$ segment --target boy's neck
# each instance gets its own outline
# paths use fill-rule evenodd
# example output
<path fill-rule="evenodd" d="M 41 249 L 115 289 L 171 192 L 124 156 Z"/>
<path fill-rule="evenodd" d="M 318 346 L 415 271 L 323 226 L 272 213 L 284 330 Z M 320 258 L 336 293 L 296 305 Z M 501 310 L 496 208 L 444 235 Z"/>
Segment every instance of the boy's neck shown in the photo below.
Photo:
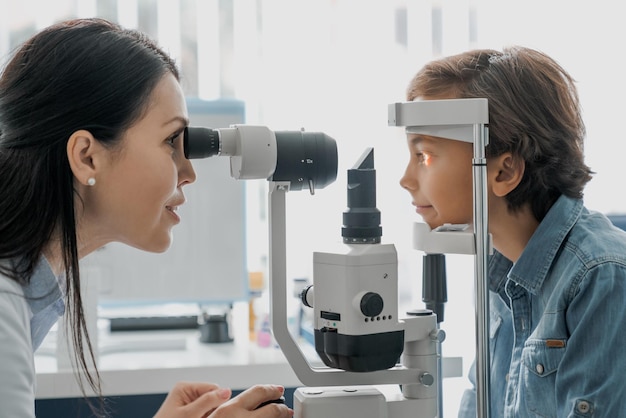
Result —
<path fill-rule="evenodd" d="M 513 262 L 517 261 L 537 228 L 539 223 L 534 216 L 529 206 L 526 205 L 519 210 L 515 212 L 505 209 L 496 212 L 493 217 L 490 212 L 489 228 L 493 238 L 493 242 L 494 246 L 500 253 Z"/>

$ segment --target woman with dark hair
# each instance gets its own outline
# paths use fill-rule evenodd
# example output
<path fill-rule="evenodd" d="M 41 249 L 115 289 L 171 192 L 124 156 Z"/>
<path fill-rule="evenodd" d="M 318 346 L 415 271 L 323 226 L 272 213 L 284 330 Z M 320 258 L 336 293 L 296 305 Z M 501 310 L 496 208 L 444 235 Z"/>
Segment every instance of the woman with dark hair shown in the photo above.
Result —
<path fill-rule="evenodd" d="M 16 52 L 3 70 L 0 80 L 0 363 L 0 403 L 2 415 L 14 418 L 34 417 L 34 395 L 35 375 L 33 354 L 52 325 L 64 314 L 83 376 L 95 394 L 101 394 L 99 378 L 86 326 L 80 291 L 79 259 L 115 240 L 149 252 L 164 252 L 171 244 L 171 230 L 180 220 L 176 209 L 185 202 L 182 187 L 195 181 L 195 172 L 183 152 L 183 132 L 189 121 L 176 63 L 153 42 L 139 31 L 127 30 L 101 19 L 79 19 L 53 25 L 30 38 Z M 206 383 L 179 383 L 169 394 L 156 417 L 246 417 L 261 403 L 281 397 L 284 387 L 260 384 L 231 399 L 231 390 Z M 270 404 L 255 412 L 255 417 L 289 417 L 293 412 L 284 405 Z"/>
<path fill-rule="evenodd" d="M 512 47 L 501 50 L 474 50 L 432 61 L 419 70 L 410 83 L 407 95 L 408 101 L 477 98 L 488 98 L 489 116 L 489 142 L 486 148 L 487 163 L 488 226 L 495 252 L 489 259 L 488 279 L 490 291 L 490 409 L 492 417 L 620 417 L 626 415 L 626 386 L 622 383 L 626 372 L 626 303 L 626 234 L 612 225 L 604 215 L 587 209 L 583 203 L 583 189 L 593 174 L 584 161 L 583 146 L 585 130 L 574 80 L 557 62 L 542 52 L 522 47 Z M 411 194 L 416 211 L 432 229 L 446 223 L 472 224 L 472 144 L 446 138 L 408 134 L 409 163 L 400 183 Z M 464 394 L 459 417 L 476 417 L 476 392 L 472 388 Z M 475 370 L 473 366 L 469 377 L 474 380 Z"/>

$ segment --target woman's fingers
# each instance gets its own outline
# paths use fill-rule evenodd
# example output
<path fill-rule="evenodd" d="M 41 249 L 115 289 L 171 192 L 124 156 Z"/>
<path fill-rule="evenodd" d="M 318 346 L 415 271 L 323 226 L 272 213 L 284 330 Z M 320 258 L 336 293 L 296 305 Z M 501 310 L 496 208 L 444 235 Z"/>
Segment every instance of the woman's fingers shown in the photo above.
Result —
<path fill-rule="evenodd" d="M 238 401 L 242 407 L 251 410 L 255 409 L 264 403 L 274 401 L 281 398 L 284 393 L 284 387 L 277 385 L 256 385 L 246 390 L 233 399 Z"/>
<path fill-rule="evenodd" d="M 229 399 L 231 395 L 231 389 L 220 388 L 218 385 L 207 383 L 197 382 L 180 382 L 175 385 L 166 398 L 154 418 L 198 418 L 207 416 L 213 411 Z"/>

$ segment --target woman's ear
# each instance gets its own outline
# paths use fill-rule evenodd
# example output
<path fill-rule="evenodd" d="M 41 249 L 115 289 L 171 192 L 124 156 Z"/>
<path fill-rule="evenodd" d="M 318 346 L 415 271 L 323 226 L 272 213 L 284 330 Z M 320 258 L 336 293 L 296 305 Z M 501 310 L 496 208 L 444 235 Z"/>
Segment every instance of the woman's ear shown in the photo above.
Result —
<path fill-rule="evenodd" d="M 78 182 L 84 185 L 91 185 L 94 181 L 96 177 L 96 163 L 95 158 L 98 152 L 101 148 L 101 145 L 88 130 L 78 130 L 71 135 L 67 143 L 67 154 L 70 167 L 74 175 Z"/>
<path fill-rule="evenodd" d="M 493 193 L 497 196 L 504 197 L 517 187 L 523 178 L 525 167 L 524 161 L 520 158 L 514 156 L 510 153 L 504 153 L 505 154 L 489 159 L 488 168 L 489 166 L 489 172 L 488 176 L 491 181 Z"/>

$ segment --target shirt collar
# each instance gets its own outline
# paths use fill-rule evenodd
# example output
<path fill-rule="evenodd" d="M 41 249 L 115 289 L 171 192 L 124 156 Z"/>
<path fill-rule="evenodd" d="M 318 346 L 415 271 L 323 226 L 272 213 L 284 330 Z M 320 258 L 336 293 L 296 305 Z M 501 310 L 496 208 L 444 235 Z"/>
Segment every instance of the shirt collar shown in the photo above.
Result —
<path fill-rule="evenodd" d="M 57 278 L 52 271 L 48 262 L 43 256 L 35 269 L 28 284 L 23 287 L 23 290 L 32 313 L 34 315 L 43 310 L 63 297 L 63 293 L 59 284 L 63 282 L 63 276 Z"/>
<path fill-rule="evenodd" d="M 558 251 L 566 237 L 581 215 L 583 208 L 582 200 L 569 198 L 561 195 L 546 215 L 532 236 L 518 260 L 509 273 L 508 278 L 521 286 L 534 295 L 541 288 Z"/>
<path fill-rule="evenodd" d="M 491 291 L 503 294 L 508 276 L 508 274 L 512 266 L 512 262 L 496 250 L 494 248 L 494 254 L 489 258 L 488 273 L 489 287 Z"/>

